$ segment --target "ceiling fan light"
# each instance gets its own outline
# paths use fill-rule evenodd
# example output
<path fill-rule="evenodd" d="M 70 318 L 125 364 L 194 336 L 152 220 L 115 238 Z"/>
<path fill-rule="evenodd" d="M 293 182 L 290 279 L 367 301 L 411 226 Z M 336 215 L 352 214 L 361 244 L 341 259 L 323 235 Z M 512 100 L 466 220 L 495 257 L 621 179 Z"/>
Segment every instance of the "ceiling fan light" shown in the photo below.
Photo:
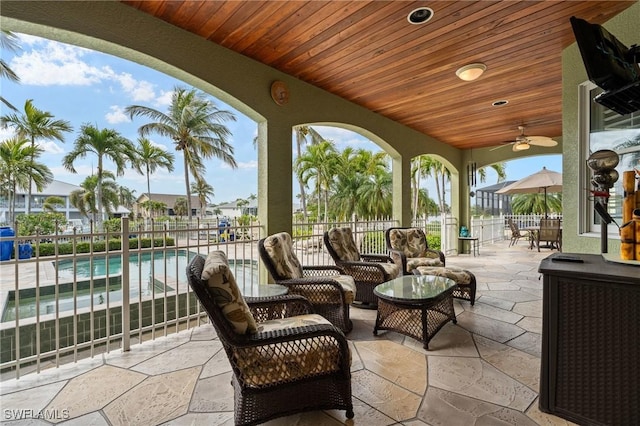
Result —
<path fill-rule="evenodd" d="M 529 143 L 525 141 L 521 142 L 516 142 L 518 143 L 514 144 L 513 149 L 515 151 L 521 151 L 528 150 L 530 147 Z"/>
<path fill-rule="evenodd" d="M 481 63 L 474 63 L 463 66 L 456 71 L 456 75 L 462 80 L 467 81 L 472 81 L 478 78 L 485 72 L 487 68 L 485 64 Z"/>

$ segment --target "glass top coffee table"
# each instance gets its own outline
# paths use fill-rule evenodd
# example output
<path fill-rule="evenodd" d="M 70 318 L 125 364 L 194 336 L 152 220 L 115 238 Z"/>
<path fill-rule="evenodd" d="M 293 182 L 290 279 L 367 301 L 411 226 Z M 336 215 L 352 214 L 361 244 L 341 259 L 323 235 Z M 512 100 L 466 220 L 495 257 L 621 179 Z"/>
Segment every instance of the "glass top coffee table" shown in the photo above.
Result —
<path fill-rule="evenodd" d="M 278 284 L 258 284 L 242 292 L 244 297 L 248 298 L 257 297 L 269 297 L 280 296 L 288 294 L 288 287 Z"/>
<path fill-rule="evenodd" d="M 378 298 L 378 306 L 376 322 L 373 333 L 377 336 L 378 330 L 388 330 L 397 332 L 416 339 L 423 343 L 424 348 L 428 350 L 428 343 L 439 330 L 450 320 L 457 323 L 453 306 L 453 291 L 456 286 L 455 281 L 445 277 L 425 275 L 420 276 L 406 275 L 379 285 L 374 288 L 374 293 Z"/>

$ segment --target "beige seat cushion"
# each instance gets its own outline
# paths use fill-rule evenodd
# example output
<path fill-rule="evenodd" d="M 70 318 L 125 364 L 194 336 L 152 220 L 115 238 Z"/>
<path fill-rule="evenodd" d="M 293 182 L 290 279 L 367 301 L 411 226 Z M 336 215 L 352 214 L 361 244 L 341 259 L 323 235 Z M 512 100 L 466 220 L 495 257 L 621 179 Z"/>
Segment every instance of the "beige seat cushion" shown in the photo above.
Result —
<path fill-rule="evenodd" d="M 417 228 L 410 228 L 408 229 L 392 229 L 389 233 L 389 237 L 391 248 L 403 251 L 407 258 L 416 257 L 423 257 L 427 249 L 426 236 L 422 230 Z"/>
<path fill-rule="evenodd" d="M 394 263 L 382 263 L 382 262 L 378 264 L 385 270 L 385 272 L 389 275 L 390 279 L 392 279 L 396 278 L 401 275 L 401 271 L 399 266 Z"/>
<path fill-rule="evenodd" d="M 257 332 L 257 324 L 238 288 L 235 278 L 229 267 L 228 261 L 224 252 L 220 251 L 213 251 L 207 256 L 201 277 L 202 280 L 206 280 L 208 284 L 209 290 L 215 302 L 222 311 L 226 319 L 230 324 L 234 331 L 239 334 L 251 334 Z"/>
<path fill-rule="evenodd" d="M 451 279 L 459 285 L 467 285 L 471 283 L 472 279 L 470 272 L 465 270 L 461 268 L 449 266 L 447 267 L 435 267 L 421 266 L 416 269 L 422 275 L 426 275 L 443 276 Z"/>
<path fill-rule="evenodd" d="M 327 339 L 325 335 L 318 337 L 243 349 L 238 347 L 234 351 L 234 356 L 247 384 L 254 387 L 268 386 L 320 375 L 340 370 L 340 348 L 333 339 Z M 274 332 L 307 325 L 324 324 L 331 324 L 323 317 L 316 314 L 309 314 L 275 320 L 266 321 L 259 324 L 259 331 L 264 332 Z"/>
<path fill-rule="evenodd" d="M 340 260 L 345 261 L 360 261 L 360 255 L 353 237 L 351 228 L 345 227 L 340 228 L 332 228 L 328 233 L 330 243 Z"/>
<path fill-rule="evenodd" d="M 293 249 L 293 244 L 291 236 L 285 232 L 281 232 L 267 237 L 264 241 L 264 247 L 266 252 L 272 261 L 278 275 L 285 279 L 294 279 L 303 277 L 303 272 L 302 267 Z"/>
<path fill-rule="evenodd" d="M 356 291 L 356 287 L 354 279 L 349 275 L 335 275 L 330 277 L 338 282 L 341 286 L 345 293 L 345 297 L 346 303 L 352 303 L 355 299 Z"/>
<path fill-rule="evenodd" d="M 416 258 L 407 258 L 407 271 L 410 272 L 417 268 L 422 267 L 443 267 L 443 264 L 439 258 L 440 257 L 420 257 Z"/>

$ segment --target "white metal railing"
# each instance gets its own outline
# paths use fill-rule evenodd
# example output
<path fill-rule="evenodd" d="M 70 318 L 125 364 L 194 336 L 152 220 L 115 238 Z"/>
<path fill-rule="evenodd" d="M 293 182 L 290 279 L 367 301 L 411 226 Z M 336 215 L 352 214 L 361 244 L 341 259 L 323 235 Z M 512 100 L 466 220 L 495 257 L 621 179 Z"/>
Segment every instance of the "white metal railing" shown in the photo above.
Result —
<path fill-rule="evenodd" d="M 193 256 L 220 249 L 226 253 L 243 294 L 251 295 L 260 281 L 257 241 L 265 235 L 262 226 L 256 221 L 246 224 L 236 219 L 225 222 L 220 220 L 172 221 L 135 223 L 125 218 L 118 232 L 97 231 L 91 227 L 89 233 L 19 236 L 0 236 L 3 257 L 0 263 L 1 352 L 0 371 L 20 377 L 22 370 L 39 372 L 44 361 L 57 365 L 114 349 L 129 350 L 130 345 L 192 327 L 207 319 L 186 283 L 186 264 Z M 399 224 L 397 220 L 387 218 L 378 220 L 311 223 L 294 223 L 292 232 L 296 254 L 303 265 L 333 264 L 324 246 L 323 233 L 334 226 L 351 226 L 361 253 L 387 253 L 383 230 Z M 457 218 L 444 216 L 439 220 L 417 219 L 411 225 L 422 227 L 429 235 L 440 236 L 442 250 L 449 255 L 457 253 L 459 228 Z M 508 238 L 507 217 L 473 217 L 469 231 L 483 244 Z M 540 217 L 512 216 L 522 226 L 539 223 Z M 27 244 L 34 255 L 22 256 Z M 12 245 L 6 260 L 7 244 Z"/>
<path fill-rule="evenodd" d="M 214 249 L 226 252 L 242 293 L 251 296 L 258 283 L 258 268 L 257 241 L 262 231 L 258 222 L 239 226 L 237 220 L 219 229 L 216 223 L 197 221 L 191 226 L 179 221 L 151 222 L 139 227 L 132 226 L 126 217 L 119 232 L 100 232 L 64 234 L 19 236 L 3 236 L 0 241 L 3 257 L 0 263 L 0 305 L 2 312 L 0 331 L 2 340 L 0 369 L 3 373 L 12 372 L 19 379 L 22 367 L 39 373 L 43 360 L 58 366 L 64 362 L 75 361 L 81 356 L 90 356 L 117 348 L 128 351 L 131 340 L 135 342 L 167 335 L 198 324 L 204 316 L 189 289 L 186 280 L 186 264 L 196 254 L 206 254 Z M 23 249 L 28 245 L 34 255 L 23 256 Z M 11 258 L 5 259 L 7 252 Z"/>
<path fill-rule="evenodd" d="M 324 247 L 323 237 L 325 232 L 334 227 L 350 227 L 354 235 L 354 238 L 362 253 L 386 253 L 386 244 L 384 238 L 384 230 L 389 227 L 393 226 L 397 226 L 398 221 L 391 219 L 382 219 L 367 221 L 363 221 L 354 219 L 350 221 L 310 222 L 301 222 L 293 224 L 292 235 L 294 242 L 294 249 L 297 257 L 303 265 L 312 265 L 333 264 L 333 261 Z"/>

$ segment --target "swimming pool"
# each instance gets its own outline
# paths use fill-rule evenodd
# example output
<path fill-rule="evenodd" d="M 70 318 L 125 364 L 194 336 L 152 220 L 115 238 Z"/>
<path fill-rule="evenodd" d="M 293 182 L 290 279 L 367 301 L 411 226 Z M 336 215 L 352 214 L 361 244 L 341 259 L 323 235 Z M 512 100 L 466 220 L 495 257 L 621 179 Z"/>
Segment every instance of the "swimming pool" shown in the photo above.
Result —
<path fill-rule="evenodd" d="M 60 313 L 74 310 L 73 284 L 74 274 L 77 279 L 75 305 L 78 309 L 90 307 L 93 300 L 94 309 L 99 309 L 103 304 L 106 308 L 107 298 L 110 305 L 122 301 L 122 260 L 120 255 L 107 256 L 103 255 L 95 255 L 89 259 L 69 260 L 62 260 L 55 264 L 59 279 L 58 305 Z M 175 282 L 186 283 L 186 265 L 197 254 L 186 250 L 132 254 L 129 260 L 130 292 L 130 301 L 138 301 L 141 297 L 160 296 L 166 291 L 174 291 L 171 285 Z M 228 261 L 238 283 L 242 287 L 243 282 L 250 287 L 258 284 L 258 273 L 257 262 Z M 20 290 L 19 313 L 21 319 L 36 316 L 36 305 L 35 288 Z M 55 286 L 41 286 L 40 290 L 39 311 L 41 315 L 56 313 Z M 2 322 L 15 320 L 15 292 L 10 290 L 2 318 Z M 93 281 L 93 290 L 91 290 L 91 281 Z M 109 282 L 107 293 L 107 277 Z"/>

